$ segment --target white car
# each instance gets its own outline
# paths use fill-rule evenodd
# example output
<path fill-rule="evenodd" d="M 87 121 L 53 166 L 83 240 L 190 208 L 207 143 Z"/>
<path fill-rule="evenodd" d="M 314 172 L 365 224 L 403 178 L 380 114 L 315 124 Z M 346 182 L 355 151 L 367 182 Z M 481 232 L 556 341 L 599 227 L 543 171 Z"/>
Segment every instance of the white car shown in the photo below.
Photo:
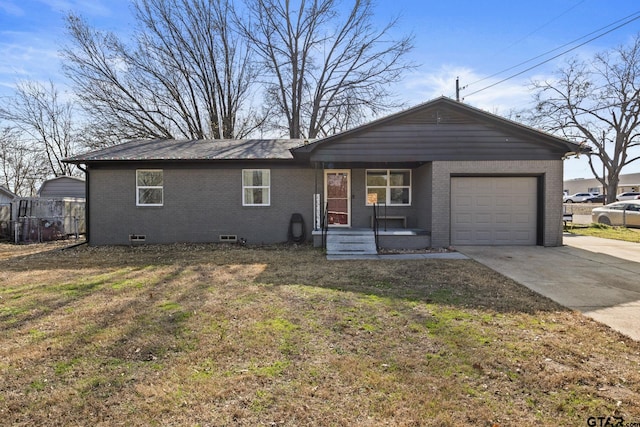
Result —
<path fill-rule="evenodd" d="M 640 227 L 640 200 L 626 200 L 612 203 L 592 210 L 592 222 L 601 224 L 631 227 Z"/>
<path fill-rule="evenodd" d="M 572 195 L 568 195 L 563 197 L 563 203 L 582 203 L 586 201 L 586 200 L 595 196 L 597 195 L 594 193 L 584 192 L 582 193 L 577 193 Z"/>
<path fill-rule="evenodd" d="M 616 198 L 617 201 L 627 200 L 640 199 L 640 192 L 624 192 L 622 193 L 617 195 Z"/>

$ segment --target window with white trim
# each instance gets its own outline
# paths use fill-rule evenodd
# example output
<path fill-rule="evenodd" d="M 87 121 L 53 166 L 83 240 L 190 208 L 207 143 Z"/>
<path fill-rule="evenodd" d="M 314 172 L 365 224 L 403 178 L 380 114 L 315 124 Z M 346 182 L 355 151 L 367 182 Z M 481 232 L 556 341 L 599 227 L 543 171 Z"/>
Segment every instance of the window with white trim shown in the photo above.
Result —
<path fill-rule="evenodd" d="M 367 195 L 366 202 L 368 206 L 373 205 L 373 203 L 384 204 L 391 206 L 407 206 L 411 205 L 411 169 L 401 170 L 388 169 L 386 170 L 366 170 L 366 191 Z"/>
<path fill-rule="evenodd" d="M 243 206 L 270 206 L 270 169 L 244 169 L 242 173 L 243 201 Z"/>
<path fill-rule="evenodd" d="M 136 170 L 136 206 L 163 206 L 163 170 Z"/>

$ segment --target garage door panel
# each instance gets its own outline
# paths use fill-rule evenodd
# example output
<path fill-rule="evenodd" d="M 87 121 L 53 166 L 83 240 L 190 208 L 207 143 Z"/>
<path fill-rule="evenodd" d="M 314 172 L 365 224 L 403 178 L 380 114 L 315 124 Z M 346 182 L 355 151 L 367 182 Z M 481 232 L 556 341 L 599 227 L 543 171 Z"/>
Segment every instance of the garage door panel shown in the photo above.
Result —
<path fill-rule="evenodd" d="M 489 224 L 493 221 L 491 216 L 492 215 L 479 213 L 480 214 L 475 215 L 475 219 L 474 223 L 479 224 Z"/>
<path fill-rule="evenodd" d="M 537 238 L 537 179 L 533 177 L 453 177 L 451 181 L 451 228 L 452 244 L 461 245 L 535 245 Z"/>
<path fill-rule="evenodd" d="M 499 196 L 495 196 L 495 201 L 494 205 L 503 207 L 507 207 L 513 204 L 513 201 L 511 197 L 498 195 Z"/>
<path fill-rule="evenodd" d="M 529 241 L 533 238 L 535 238 L 535 236 L 533 233 L 529 232 L 521 231 L 523 232 L 516 232 L 515 235 L 516 240 L 524 242 L 528 242 Z"/>
<path fill-rule="evenodd" d="M 514 218 L 514 223 L 520 225 L 525 225 L 533 223 L 535 223 L 535 216 L 526 214 L 521 214 L 523 215 L 515 215 Z"/>
<path fill-rule="evenodd" d="M 469 212 L 473 208 L 472 204 L 472 200 L 465 198 L 457 198 L 459 199 L 454 201 L 454 202 L 458 207 L 460 211 L 468 210 Z"/>
<path fill-rule="evenodd" d="M 457 215 L 456 213 L 455 221 L 462 226 L 466 224 L 470 227 L 473 222 L 472 219 L 472 214 L 470 213 L 458 213 Z"/>
<path fill-rule="evenodd" d="M 493 183 L 485 181 L 486 182 L 478 182 L 472 183 L 472 189 L 473 187 L 475 191 L 482 191 L 484 192 L 491 191 L 493 187 Z"/>
<path fill-rule="evenodd" d="M 454 238 L 456 240 L 462 241 L 466 241 L 473 240 L 473 238 L 472 234 L 470 230 L 458 230 Z"/>
<path fill-rule="evenodd" d="M 479 242 L 485 242 L 481 244 L 489 244 L 493 238 L 493 237 L 492 233 L 485 231 L 474 231 L 476 232 L 469 234 Z"/>
<path fill-rule="evenodd" d="M 495 223 L 498 224 L 509 224 L 513 223 L 513 219 L 511 214 L 505 213 L 497 213 L 495 216 Z"/>
<path fill-rule="evenodd" d="M 497 241 L 504 241 L 509 240 L 512 236 L 512 235 L 511 231 L 507 230 L 496 230 L 495 233 L 495 237 Z"/>

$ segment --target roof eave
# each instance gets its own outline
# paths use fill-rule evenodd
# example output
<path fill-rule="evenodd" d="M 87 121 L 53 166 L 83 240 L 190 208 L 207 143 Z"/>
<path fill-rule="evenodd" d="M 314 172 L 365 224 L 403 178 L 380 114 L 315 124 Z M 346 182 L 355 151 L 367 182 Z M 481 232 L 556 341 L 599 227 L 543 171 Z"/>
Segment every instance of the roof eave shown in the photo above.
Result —
<path fill-rule="evenodd" d="M 480 115 L 487 119 L 518 130 L 524 132 L 538 136 L 542 135 L 550 142 L 567 147 L 568 152 L 574 152 L 585 153 L 591 150 L 584 151 L 580 145 L 567 140 L 531 127 L 482 110 L 444 96 L 437 98 L 407 109 L 381 118 L 362 125 L 352 129 L 317 140 L 307 145 L 293 149 L 295 153 L 310 153 L 318 147 L 322 145 L 351 135 L 356 134 L 398 119 L 424 109 L 429 108 L 441 103 L 465 110 L 472 114 Z"/>

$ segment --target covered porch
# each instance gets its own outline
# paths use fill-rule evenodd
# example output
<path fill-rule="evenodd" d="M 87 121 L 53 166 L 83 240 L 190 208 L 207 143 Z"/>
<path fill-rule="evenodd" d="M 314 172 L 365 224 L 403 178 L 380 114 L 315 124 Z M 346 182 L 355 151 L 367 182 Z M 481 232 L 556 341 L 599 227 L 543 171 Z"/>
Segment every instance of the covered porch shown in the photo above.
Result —
<path fill-rule="evenodd" d="M 379 164 L 323 164 L 316 168 L 316 186 L 314 198 L 314 214 L 313 241 L 315 247 L 326 247 L 328 251 L 354 252 L 367 251 L 375 254 L 380 249 L 425 249 L 431 247 L 431 232 L 429 228 L 431 213 L 431 163 Z M 368 242 L 368 249 L 363 249 L 362 241 Z"/>
<path fill-rule="evenodd" d="M 376 254 L 385 249 L 412 250 L 431 248 L 431 235 L 427 230 L 417 229 L 390 228 L 385 230 L 380 228 L 377 232 L 371 228 L 329 228 L 312 231 L 314 247 L 326 247 L 328 254 L 337 254 L 344 253 L 369 255 Z"/>

